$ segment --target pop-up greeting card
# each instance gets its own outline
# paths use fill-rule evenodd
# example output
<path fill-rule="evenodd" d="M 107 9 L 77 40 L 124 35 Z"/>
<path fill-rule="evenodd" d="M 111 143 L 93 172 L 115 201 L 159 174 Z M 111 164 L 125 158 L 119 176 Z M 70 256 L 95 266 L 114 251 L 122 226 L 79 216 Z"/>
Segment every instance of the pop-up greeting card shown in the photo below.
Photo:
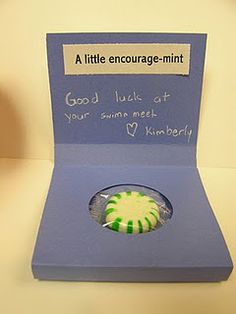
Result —
<path fill-rule="evenodd" d="M 196 164 L 196 150 L 206 38 L 206 34 L 112 33 L 88 33 L 84 34 L 48 34 L 47 39 L 48 61 L 53 118 L 55 149 L 55 167 L 37 239 L 32 262 L 34 278 L 53 280 L 158 282 L 163 281 L 219 281 L 227 279 L 233 267 L 227 247 L 204 190 Z"/>

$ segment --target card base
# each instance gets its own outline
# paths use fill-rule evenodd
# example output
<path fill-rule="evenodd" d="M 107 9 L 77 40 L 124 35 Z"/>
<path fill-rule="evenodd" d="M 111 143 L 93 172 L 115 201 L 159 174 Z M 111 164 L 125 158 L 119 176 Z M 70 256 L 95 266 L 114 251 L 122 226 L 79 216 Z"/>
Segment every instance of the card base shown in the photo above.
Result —
<path fill-rule="evenodd" d="M 43 280 L 110 281 L 145 282 L 180 282 L 219 281 L 226 280 L 232 271 L 233 265 L 226 245 L 220 229 L 207 199 L 197 168 L 193 167 L 184 167 L 130 166 L 95 166 L 57 165 L 54 169 L 53 176 L 39 231 L 32 262 L 33 277 Z M 143 234 L 125 234 L 112 231 L 99 225 L 89 214 L 89 202 L 92 196 L 101 189 L 118 184 L 138 184 L 148 186 L 159 191 L 169 199 L 173 207 L 173 216 L 165 225 L 155 231 Z"/>

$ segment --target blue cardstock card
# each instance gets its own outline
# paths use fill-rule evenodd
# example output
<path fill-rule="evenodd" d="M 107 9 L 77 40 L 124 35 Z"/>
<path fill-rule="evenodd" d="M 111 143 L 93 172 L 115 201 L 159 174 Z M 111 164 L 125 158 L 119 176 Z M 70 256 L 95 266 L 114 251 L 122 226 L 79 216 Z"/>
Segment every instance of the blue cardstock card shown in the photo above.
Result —
<path fill-rule="evenodd" d="M 206 39 L 206 34 L 122 33 L 81 33 L 77 34 L 47 34 L 48 62 L 53 119 L 55 150 L 55 167 L 38 234 L 32 261 L 33 277 L 44 280 L 115 281 L 145 282 L 186 281 L 219 281 L 228 279 L 233 267 L 232 262 L 222 234 L 206 196 L 196 165 L 196 150 Z M 132 235 L 115 232 L 103 227 L 93 220 L 89 212 L 89 202 L 96 193 L 105 188 L 120 184 L 133 184 L 147 186 L 162 193 L 169 199 L 173 207 L 173 216 L 165 225 L 155 231 L 137 235 Z"/>

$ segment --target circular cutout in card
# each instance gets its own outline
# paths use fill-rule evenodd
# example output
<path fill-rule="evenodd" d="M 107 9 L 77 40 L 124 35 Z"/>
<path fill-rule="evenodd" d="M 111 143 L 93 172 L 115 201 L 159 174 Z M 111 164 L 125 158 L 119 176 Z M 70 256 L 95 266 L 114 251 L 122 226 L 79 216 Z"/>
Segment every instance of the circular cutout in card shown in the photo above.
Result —
<path fill-rule="evenodd" d="M 100 224 L 104 227 L 111 229 L 112 231 L 130 234 L 140 234 L 152 231 L 159 228 L 171 218 L 173 211 L 171 204 L 167 198 L 159 192 L 147 187 L 138 185 L 119 185 L 104 189 L 95 194 L 90 201 L 89 208 L 91 216 Z"/>

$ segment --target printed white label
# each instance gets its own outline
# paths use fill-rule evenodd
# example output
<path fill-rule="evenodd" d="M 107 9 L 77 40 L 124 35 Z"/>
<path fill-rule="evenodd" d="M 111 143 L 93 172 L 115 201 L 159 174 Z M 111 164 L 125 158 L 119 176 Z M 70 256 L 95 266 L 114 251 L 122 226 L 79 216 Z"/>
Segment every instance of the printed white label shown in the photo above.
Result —
<path fill-rule="evenodd" d="M 160 74 L 189 75 L 190 53 L 191 44 L 151 43 L 144 43 L 142 44 L 77 44 L 63 45 L 64 65 L 65 75 L 103 74 Z"/>

